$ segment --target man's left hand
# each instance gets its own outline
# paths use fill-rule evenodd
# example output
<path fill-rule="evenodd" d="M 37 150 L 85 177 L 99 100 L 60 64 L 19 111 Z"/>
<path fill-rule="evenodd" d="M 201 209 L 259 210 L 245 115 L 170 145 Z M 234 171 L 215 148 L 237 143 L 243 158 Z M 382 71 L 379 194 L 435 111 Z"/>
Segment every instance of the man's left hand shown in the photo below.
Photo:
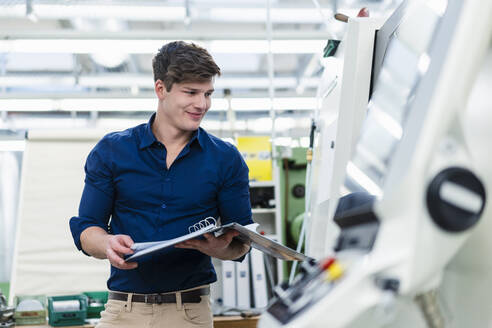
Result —
<path fill-rule="evenodd" d="M 195 249 L 207 255 L 223 260 L 232 260 L 240 257 L 249 251 L 249 245 L 234 241 L 232 239 L 240 233 L 234 230 L 230 230 L 216 238 L 213 234 L 208 233 L 204 234 L 204 239 L 193 239 L 176 244 L 175 247 L 178 248 Z"/>

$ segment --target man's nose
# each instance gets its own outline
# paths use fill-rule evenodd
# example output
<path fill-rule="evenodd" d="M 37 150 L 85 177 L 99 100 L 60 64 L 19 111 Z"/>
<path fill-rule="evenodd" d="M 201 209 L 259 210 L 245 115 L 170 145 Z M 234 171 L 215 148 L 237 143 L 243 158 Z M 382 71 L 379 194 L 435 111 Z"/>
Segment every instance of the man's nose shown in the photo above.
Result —
<path fill-rule="evenodd" d="M 204 96 L 206 95 L 199 95 L 196 97 L 195 106 L 198 108 L 202 110 L 206 110 L 208 102 L 206 97 Z"/>

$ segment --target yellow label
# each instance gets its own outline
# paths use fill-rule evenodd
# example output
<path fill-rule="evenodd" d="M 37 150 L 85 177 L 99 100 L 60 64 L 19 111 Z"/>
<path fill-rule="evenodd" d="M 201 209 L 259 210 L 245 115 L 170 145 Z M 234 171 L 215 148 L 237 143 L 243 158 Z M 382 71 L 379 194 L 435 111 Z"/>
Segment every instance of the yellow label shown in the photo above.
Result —
<path fill-rule="evenodd" d="M 237 148 L 241 153 L 249 169 L 249 179 L 259 181 L 272 181 L 272 168 L 271 147 L 270 136 L 244 136 L 237 138 Z"/>

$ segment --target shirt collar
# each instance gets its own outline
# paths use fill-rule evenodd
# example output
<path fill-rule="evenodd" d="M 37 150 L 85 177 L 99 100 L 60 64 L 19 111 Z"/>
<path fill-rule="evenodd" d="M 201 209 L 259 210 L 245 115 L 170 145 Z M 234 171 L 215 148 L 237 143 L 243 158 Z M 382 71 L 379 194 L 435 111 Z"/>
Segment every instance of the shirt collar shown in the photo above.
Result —
<path fill-rule="evenodd" d="M 205 146 L 205 139 L 207 136 L 207 132 L 205 132 L 200 126 L 196 132 L 195 130 L 194 137 L 191 139 L 196 138 L 198 141 L 198 143 L 203 150 Z"/>
<path fill-rule="evenodd" d="M 152 123 L 153 123 L 155 119 L 156 113 L 153 113 L 149 120 L 147 124 L 145 124 L 143 132 L 141 136 L 140 145 L 139 144 L 140 149 L 143 149 L 151 145 L 155 142 L 157 141 L 152 131 Z"/>
<path fill-rule="evenodd" d="M 144 127 L 143 133 L 142 133 L 139 147 L 142 149 L 148 147 L 157 141 L 152 131 L 152 125 L 155 119 L 156 113 L 153 113 L 148 122 Z M 194 131 L 188 145 L 191 145 L 195 140 L 199 141 L 196 143 L 203 149 L 205 144 L 204 140 L 207 134 L 202 128 L 198 128 L 198 130 Z"/>

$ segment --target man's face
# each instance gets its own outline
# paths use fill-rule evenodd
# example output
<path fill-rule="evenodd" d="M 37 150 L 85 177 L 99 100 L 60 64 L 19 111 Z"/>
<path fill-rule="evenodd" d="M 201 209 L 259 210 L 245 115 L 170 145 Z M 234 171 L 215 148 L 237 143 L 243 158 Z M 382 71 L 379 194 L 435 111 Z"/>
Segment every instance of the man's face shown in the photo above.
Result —
<path fill-rule="evenodd" d="M 162 111 L 167 121 L 174 127 L 183 131 L 193 131 L 197 130 L 204 116 L 211 105 L 211 96 L 214 90 L 212 80 L 205 82 L 193 82 L 175 83 L 169 92 L 164 88 L 162 91 Z"/>

